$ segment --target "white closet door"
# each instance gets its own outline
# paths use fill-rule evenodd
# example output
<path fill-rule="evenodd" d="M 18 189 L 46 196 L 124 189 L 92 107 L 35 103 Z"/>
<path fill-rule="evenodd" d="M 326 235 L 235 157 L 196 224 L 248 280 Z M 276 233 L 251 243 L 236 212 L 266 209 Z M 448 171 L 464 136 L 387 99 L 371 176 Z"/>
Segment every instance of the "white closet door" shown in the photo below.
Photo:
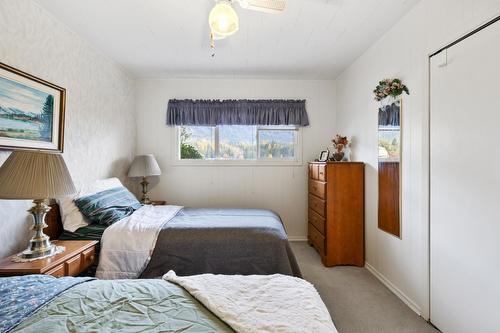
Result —
<path fill-rule="evenodd" d="M 443 65 L 445 57 L 443 52 L 431 58 L 431 114 L 430 118 L 431 172 L 430 260 L 431 276 L 430 280 L 431 322 L 445 333 L 496 333 L 500 332 L 500 22 L 497 22 L 447 49 L 447 65 Z"/>

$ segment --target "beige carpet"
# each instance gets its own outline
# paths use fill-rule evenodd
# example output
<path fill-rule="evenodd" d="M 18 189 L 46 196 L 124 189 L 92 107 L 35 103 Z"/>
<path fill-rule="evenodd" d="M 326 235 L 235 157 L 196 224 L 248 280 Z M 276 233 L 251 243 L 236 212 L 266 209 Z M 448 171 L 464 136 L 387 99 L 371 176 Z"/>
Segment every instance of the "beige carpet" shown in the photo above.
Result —
<path fill-rule="evenodd" d="M 431 326 L 408 307 L 367 270 L 363 268 L 343 266 L 339 267 L 327 268 L 322 265 L 318 254 L 305 242 L 292 242 L 292 247 L 300 266 L 304 278 L 315 285 L 331 314 L 339 333 L 369 333 L 374 332 L 393 333 L 439 332 Z"/>

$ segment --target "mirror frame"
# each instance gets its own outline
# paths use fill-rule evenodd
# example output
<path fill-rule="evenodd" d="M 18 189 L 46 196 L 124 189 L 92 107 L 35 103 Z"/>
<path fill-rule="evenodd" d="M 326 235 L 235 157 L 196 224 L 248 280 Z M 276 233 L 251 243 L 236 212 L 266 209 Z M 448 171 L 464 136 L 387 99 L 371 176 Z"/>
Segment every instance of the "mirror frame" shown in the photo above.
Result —
<path fill-rule="evenodd" d="M 401 96 L 385 100 L 378 110 L 378 114 L 388 107 L 399 104 L 399 150 L 397 158 L 397 167 L 381 168 L 381 163 L 387 163 L 396 162 L 391 160 L 381 161 L 380 140 L 381 127 L 380 122 L 380 116 L 377 122 L 377 145 L 378 151 L 377 164 L 378 186 L 378 228 L 388 233 L 401 239 L 402 235 L 402 165 L 403 161 L 402 157 L 403 137 L 403 102 Z M 389 158 L 390 152 L 386 149 Z M 380 172 L 384 169 L 384 173 Z M 397 194 L 397 201 L 395 197 Z M 398 207 L 394 207 L 396 204 Z"/>

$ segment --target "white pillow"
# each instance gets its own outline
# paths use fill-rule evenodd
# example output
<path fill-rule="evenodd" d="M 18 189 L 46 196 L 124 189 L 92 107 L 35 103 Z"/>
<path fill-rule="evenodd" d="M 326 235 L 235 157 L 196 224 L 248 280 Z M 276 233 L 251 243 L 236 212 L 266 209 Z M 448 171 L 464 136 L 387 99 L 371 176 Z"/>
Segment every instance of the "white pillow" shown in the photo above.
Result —
<path fill-rule="evenodd" d="M 74 200 L 81 197 L 95 194 L 102 191 L 113 188 L 123 186 L 118 178 L 107 178 L 109 179 L 98 180 L 90 184 L 82 186 L 76 194 L 58 199 L 57 202 L 59 205 L 63 228 L 68 231 L 75 232 L 78 228 L 88 226 L 90 223 L 83 215 L 75 204 Z"/>

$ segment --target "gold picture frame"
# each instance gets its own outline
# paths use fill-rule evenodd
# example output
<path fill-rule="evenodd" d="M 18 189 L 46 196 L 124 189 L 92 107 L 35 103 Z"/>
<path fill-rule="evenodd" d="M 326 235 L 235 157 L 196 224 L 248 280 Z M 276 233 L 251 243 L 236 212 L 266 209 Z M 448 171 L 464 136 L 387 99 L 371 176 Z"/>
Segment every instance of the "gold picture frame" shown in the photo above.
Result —
<path fill-rule="evenodd" d="M 0 63 L 0 149 L 13 150 L 36 150 L 58 152 L 62 153 L 64 144 L 64 129 L 66 94 L 66 90 L 63 88 L 3 63 Z"/>

